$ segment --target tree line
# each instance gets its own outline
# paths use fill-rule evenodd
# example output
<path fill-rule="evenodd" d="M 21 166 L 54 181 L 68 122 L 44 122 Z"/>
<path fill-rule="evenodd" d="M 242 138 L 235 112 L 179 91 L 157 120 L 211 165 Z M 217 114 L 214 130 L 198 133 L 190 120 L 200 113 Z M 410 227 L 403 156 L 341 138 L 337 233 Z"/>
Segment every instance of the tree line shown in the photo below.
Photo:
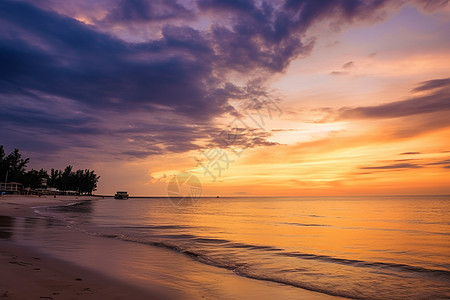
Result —
<path fill-rule="evenodd" d="M 9 155 L 6 155 L 3 145 L 0 145 L 0 182 L 18 182 L 27 188 L 36 189 L 42 187 L 43 179 L 47 181 L 47 186 L 55 188 L 61 191 L 75 191 L 81 194 L 92 194 L 92 192 L 96 190 L 98 181 L 101 176 L 97 176 L 93 170 L 85 169 L 73 170 L 73 166 L 69 165 L 63 170 L 59 170 L 51 169 L 50 176 L 46 170 L 42 169 L 38 171 L 33 169 L 29 171 L 25 171 L 30 159 L 28 158 L 23 158 L 18 149 L 14 149 Z"/>

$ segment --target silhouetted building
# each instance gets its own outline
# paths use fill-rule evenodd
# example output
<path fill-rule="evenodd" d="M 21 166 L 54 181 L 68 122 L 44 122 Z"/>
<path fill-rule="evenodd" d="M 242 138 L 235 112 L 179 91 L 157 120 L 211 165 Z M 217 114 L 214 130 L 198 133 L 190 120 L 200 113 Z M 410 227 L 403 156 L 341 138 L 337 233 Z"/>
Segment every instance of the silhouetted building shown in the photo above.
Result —
<path fill-rule="evenodd" d="M 17 182 L 10 182 L 6 183 L 0 182 L 0 192 L 11 193 L 20 193 L 22 188 L 22 184 Z"/>

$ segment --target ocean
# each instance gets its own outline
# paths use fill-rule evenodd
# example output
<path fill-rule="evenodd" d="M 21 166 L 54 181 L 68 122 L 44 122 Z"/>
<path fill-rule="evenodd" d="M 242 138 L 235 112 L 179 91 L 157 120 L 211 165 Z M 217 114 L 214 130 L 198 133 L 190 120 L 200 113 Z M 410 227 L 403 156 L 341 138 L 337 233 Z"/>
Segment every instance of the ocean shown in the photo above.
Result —
<path fill-rule="evenodd" d="M 336 296 L 359 299 L 450 299 L 450 196 L 393 196 L 359 197 L 242 197 L 201 198 L 192 206 L 177 206 L 167 198 L 131 198 L 127 200 L 117 200 L 110 198 L 72 203 L 64 206 L 36 208 L 36 212 L 45 217 L 46 222 L 36 234 L 26 229 L 35 226 L 25 219 L 16 231 L 16 240 L 38 240 L 54 251 L 73 253 L 87 247 L 80 241 L 69 243 L 64 236 L 56 236 L 43 229 L 54 226 L 52 222 L 80 231 L 93 239 L 106 238 L 118 240 L 129 247 L 158 247 L 181 253 L 198 264 L 206 264 L 230 270 L 237 275 L 267 282 L 274 282 L 290 288 L 300 288 Z M 145 281 L 146 261 L 128 267 L 135 268 L 133 275 Z"/>

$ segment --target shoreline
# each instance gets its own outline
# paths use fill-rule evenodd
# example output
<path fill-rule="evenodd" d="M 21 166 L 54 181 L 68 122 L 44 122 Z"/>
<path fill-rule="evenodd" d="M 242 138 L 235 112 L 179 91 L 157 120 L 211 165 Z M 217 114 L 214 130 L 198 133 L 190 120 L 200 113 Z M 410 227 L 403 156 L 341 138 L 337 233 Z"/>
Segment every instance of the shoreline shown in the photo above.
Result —
<path fill-rule="evenodd" d="M 24 245 L 0 238 L 0 263 L 5 271 L 0 277 L 0 296 L 5 295 L 11 299 L 26 299 L 40 297 L 48 297 L 43 299 L 96 299 L 100 298 L 111 299 L 248 299 L 256 298 L 263 299 L 272 299 L 278 295 L 285 299 L 344 299 L 342 298 L 289 286 L 240 276 L 229 270 L 202 264 L 180 253 L 145 245 L 130 244 L 117 240 L 90 236 L 69 228 L 61 228 L 65 235 L 90 245 L 95 244 L 95 248 L 110 249 L 108 255 L 114 256 L 114 249 L 132 248 L 138 255 L 143 251 L 152 253 L 146 262 L 151 266 L 155 265 L 145 279 L 139 278 L 142 274 L 127 275 L 127 266 L 116 267 L 120 270 L 108 273 L 108 268 L 101 268 L 109 262 L 93 261 L 83 259 L 83 254 L 60 256 L 37 245 Z M 32 211 L 32 207 L 65 205 L 79 201 L 99 199 L 98 197 L 62 196 L 56 198 L 43 196 L 8 196 L 0 197 L 0 215 L 20 219 L 40 219 L 44 217 Z M 178 281 L 182 281 L 186 278 L 196 276 L 201 279 L 194 288 L 188 284 L 180 285 Z M 165 268 L 179 274 L 172 278 L 160 270 Z M 26 289 L 20 287 L 25 283 Z M 88 248 L 85 254 L 90 253 Z"/>
<path fill-rule="evenodd" d="M 42 252 L 34 247 L 30 247 L 0 238 L 0 263 L 2 270 L 0 274 L 0 297 L 11 299 L 81 299 L 125 299 L 129 298 L 136 299 L 166 299 L 149 291 L 105 275 L 101 273 L 55 257 Z M 33 218 L 37 216 L 32 207 L 66 205 L 77 201 L 96 200 L 91 196 L 52 196 L 9 195 L 0 197 L 0 217 L 23 218 Z M 3 225 L 1 218 L 0 225 Z"/>
<path fill-rule="evenodd" d="M 34 249 L 4 241 L 0 241 L 0 264 L 2 268 L 0 275 L 0 297 L 11 299 L 87 299 L 125 299 L 129 298 L 134 299 L 165 299 L 161 297 L 139 288 L 76 265 L 41 253 Z"/>

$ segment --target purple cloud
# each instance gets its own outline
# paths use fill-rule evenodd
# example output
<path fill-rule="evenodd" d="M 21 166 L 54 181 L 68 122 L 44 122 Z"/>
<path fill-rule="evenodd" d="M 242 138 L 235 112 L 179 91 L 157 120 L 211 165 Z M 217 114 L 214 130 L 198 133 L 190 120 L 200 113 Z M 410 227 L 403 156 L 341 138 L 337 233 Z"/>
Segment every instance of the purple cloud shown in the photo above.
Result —
<path fill-rule="evenodd" d="M 405 163 L 401 163 L 399 164 L 386 165 L 378 166 L 373 166 L 361 167 L 360 169 L 382 170 L 391 169 L 409 169 L 422 168 L 422 166 L 415 164 Z"/>
<path fill-rule="evenodd" d="M 435 89 L 439 86 L 439 89 L 428 95 L 416 97 L 404 100 L 374 106 L 370 106 L 351 108 L 342 108 L 340 112 L 340 118 L 345 119 L 370 118 L 392 118 L 409 116 L 430 113 L 439 113 L 443 111 L 450 110 L 450 81 L 447 79 L 442 79 L 440 80 L 433 80 L 422 84 L 419 88 L 424 89 Z"/>
<path fill-rule="evenodd" d="M 193 16 L 193 12 L 179 3 L 175 1 L 154 0 L 150 1 L 142 0 L 120 0 L 109 12 L 105 19 L 106 22 L 116 23 L 123 22 L 141 22 L 164 21 L 183 18 L 187 18 Z"/>
<path fill-rule="evenodd" d="M 226 114 L 238 114 L 230 104 L 230 98 L 245 101 L 260 96 L 266 79 L 274 73 L 283 71 L 294 58 L 311 53 L 315 40 L 305 38 L 308 29 L 315 23 L 325 21 L 337 24 L 350 24 L 387 7 L 389 3 L 381 0 L 324 1 L 306 0 L 302 1 L 264 2 L 245 0 L 156 1 L 130 0 L 113 1 L 107 6 L 104 2 L 39 0 L 26 2 L 3 0 L 0 4 L 0 103 L 2 107 L 0 123 L 3 129 L 0 138 L 14 146 L 22 146 L 29 151 L 42 151 L 45 147 L 37 141 L 48 141 L 56 152 L 76 146 L 91 149 L 107 149 L 107 154 L 139 157 L 170 152 L 181 152 L 199 148 L 198 140 L 207 139 L 214 143 L 212 132 L 221 132 L 214 124 L 215 118 Z M 246 145 L 271 145 L 266 134 L 240 139 Z M 125 38 L 114 30 L 120 26 L 144 33 L 139 39 Z M 231 71 L 247 77 L 249 83 L 241 86 L 231 83 L 228 76 Z M 91 25 L 87 25 L 73 18 L 84 13 L 90 16 Z"/>
<path fill-rule="evenodd" d="M 342 69 L 350 69 L 354 67 L 355 65 L 356 64 L 352 61 L 350 61 L 346 63 L 342 66 Z"/>
<path fill-rule="evenodd" d="M 420 83 L 417 87 L 412 90 L 415 92 L 424 91 L 438 89 L 450 86 L 450 78 L 446 78 L 444 79 L 437 79 L 425 81 Z"/>

